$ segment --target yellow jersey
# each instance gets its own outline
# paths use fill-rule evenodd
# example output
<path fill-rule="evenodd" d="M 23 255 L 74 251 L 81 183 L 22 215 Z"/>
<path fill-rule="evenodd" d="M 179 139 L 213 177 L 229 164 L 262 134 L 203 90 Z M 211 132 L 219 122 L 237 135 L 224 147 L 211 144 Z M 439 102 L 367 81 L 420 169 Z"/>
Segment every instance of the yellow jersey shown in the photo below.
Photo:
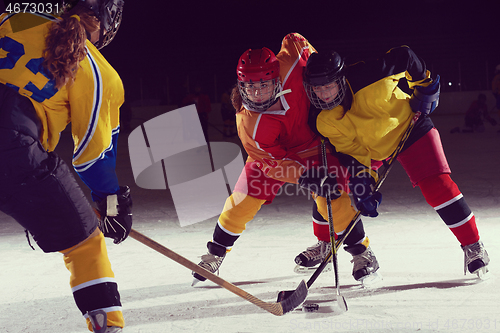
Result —
<path fill-rule="evenodd" d="M 45 37 L 53 21 L 60 19 L 49 15 L 25 13 L 11 14 L 4 13 L 0 17 L 0 82 L 17 91 L 31 100 L 43 127 L 40 140 L 44 148 L 48 151 L 54 150 L 58 143 L 60 134 L 70 122 L 74 144 L 73 165 L 80 177 L 90 187 L 94 199 L 100 199 L 111 193 L 116 193 L 119 188 L 115 171 L 117 138 L 119 130 L 119 109 L 124 101 L 124 89 L 120 77 L 98 50 L 87 39 L 86 44 L 87 53 L 85 59 L 81 61 L 73 83 L 65 86 L 58 90 L 50 73 L 42 66 L 43 60 L 42 53 L 45 47 Z"/>
<path fill-rule="evenodd" d="M 409 104 L 410 96 L 397 85 L 401 79 L 406 78 L 410 88 L 419 85 L 425 85 L 429 80 L 430 72 L 426 70 L 425 64 L 407 47 L 403 46 L 391 50 L 377 61 L 357 63 L 348 67 L 346 77 L 353 99 L 348 111 L 341 105 L 329 110 L 322 110 L 318 117 L 316 125 L 319 132 L 329 139 L 339 153 L 348 155 L 367 168 L 371 167 L 371 160 L 383 160 L 389 157 L 397 147 L 414 114 Z"/>

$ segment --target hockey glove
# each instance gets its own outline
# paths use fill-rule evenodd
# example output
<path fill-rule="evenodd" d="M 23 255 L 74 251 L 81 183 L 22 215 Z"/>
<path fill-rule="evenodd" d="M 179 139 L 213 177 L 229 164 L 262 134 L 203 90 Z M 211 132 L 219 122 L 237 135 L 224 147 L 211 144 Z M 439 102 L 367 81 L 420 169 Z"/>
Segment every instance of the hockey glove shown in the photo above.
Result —
<path fill-rule="evenodd" d="M 338 184 L 337 185 L 336 177 L 332 174 L 327 174 L 327 173 L 324 167 L 314 167 L 305 171 L 298 180 L 299 187 L 306 189 L 315 193 L 320 196 L 325 197 L 329 191 L 332 195 L 332 198 L 337 198 L 341 196 L 337 188 Z"/>
<path fill-rule="evenodd" d="M 120 187 L 119 193 L 109 195 L 104 199 L 96 203 L 99 217 L 99 227 L 105 237 L 114 238 L 114 244 L 118 244 L 127 238 L 132 227 L 132 215 L 131 211 L 132 205 L 132 200 L 130 194 L 130 189 L 128 186 Z"/>
<path fill-rule="evenodd" d="M 363 216 L 374 217 L 378 216 L 377 208 L 378 208 L 382 200 L 382 195 L 379 191 L 374 191 L 375 179 L 371 176 L 369 172 L 362 172 L 357 175 L 350 178 L 349 186 L 354 198 L 357 208 Z"/>
<path fill-rule="evenodd" d="M 440 92 L 440 76 L 438 75 L 435 80 L 428 85 L 424 87 L 420 86 L 416 86 L 410 99 L 410 106 L 414 112 L 422 111 L 422 114 L 427 115 L 433 112 L 438 105 Z"/>

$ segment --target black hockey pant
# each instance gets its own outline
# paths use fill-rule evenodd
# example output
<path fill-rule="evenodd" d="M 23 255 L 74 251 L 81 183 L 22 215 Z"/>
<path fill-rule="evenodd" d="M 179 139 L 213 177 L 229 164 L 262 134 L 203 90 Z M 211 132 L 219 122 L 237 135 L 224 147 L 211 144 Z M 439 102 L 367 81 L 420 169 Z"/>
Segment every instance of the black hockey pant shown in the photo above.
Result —
<path fill-rule="evenodd" d="M 63 252 L 66 266 L 71 273 L 70 282 L 75 300 L 82 313 L 86 316 L 87 311 L 102 309 L 108 313 L 108 326 L 123 326 L 123 319 L 119 294 L 107 254 L 104 238 L 97 228 L 98 223 L 96 215 L 66 163 L 54 153 L 46 152 L 39 141 L 41 126 L 32 102 L 12 89 L 0 83 L 0 210 L 13 218 L 31 233 L 36 242 L 44 252 Z"/>

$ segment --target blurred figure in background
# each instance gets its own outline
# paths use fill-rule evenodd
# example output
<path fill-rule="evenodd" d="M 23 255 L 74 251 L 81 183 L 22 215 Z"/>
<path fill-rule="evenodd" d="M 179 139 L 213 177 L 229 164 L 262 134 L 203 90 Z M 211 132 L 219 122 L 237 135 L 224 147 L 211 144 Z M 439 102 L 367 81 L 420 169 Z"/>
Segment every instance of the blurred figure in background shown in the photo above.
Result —
<path fill-rule="evenodd" d="M 492 92 L 495 98 L 496 102 L 496 109 L 500 116 L 500 64 L 496 66 L 496 67 L 493 80 L 492 83 Z"/>
<path fill-rule="evenodd" d="M 182 100 L 181 107 L 193 104 L 195 104 L 203 131 L 205 136 L 206 141 L 209 142 L 208 133 L 208 127 L 209 123 L 208 118 L 211 111 L 211 103 L 210 99 L 208 95 L 202 91 L 202 85 L 196 84 L 194 89 L 194 93 L 190 93 Z"/>
<path fill-rule="evenodd" d="M 232 88 L 230 87 L 223 92 L 221 98 L 221 114 L 224 126 L 223 130 L 223 134 L 225 137 L 229 137 L 237 135 L 236 128 L 236 111 L 233 106 L 230 97 Z"/>
<path fill-rule="evenodd" d="M 491 118 L 488 113 L 486 101 L 486 95 L 481 93 L 478 96 L 477 100 L 473 101 L 466 112 L 465 117 L 465 126 L 462 130 L 458 127 L 453 128 L 449 133 L 455 133 L 460 132 L 465 133 L 480 132 L 484 132 L 485 130 L 483 119 L 488 120 L 492 126 L 496 126 L 497 123 L 495 119 Z"/>

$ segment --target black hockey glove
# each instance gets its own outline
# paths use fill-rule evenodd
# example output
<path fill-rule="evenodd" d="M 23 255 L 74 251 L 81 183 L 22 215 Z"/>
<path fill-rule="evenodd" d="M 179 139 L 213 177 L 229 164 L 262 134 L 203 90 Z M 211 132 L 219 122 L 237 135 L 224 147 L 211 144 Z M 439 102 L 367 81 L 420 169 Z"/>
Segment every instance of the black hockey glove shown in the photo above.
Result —
<path fill-rule="evenodd" d="M 341 196 L 337 188 L 338 184 L 337 185 L 336 177 L 332 174 L 327 174 L 324 167 L 314 167 L 305 171 L 298 180 L 298 183 L 300 187 L 308 190 L 313 192 L 322 197 L 326 197 L 327 193 L 330 192 L 333 198 L 337 198 Z"/>
<path fill-rule="evenodd" d="M 427 115 L 433 112 L 438 105 L 439 101 L 440 89 L 440 76 L 438 75 L 430 84 L 424 87 L 422 86 L 416 86 L 410 99 L 410 106 L 414 112 L 420 111 L 422 114 Z"/>
<path fill-rule="evenodd" d="M 99 216 L 99 227 L 105 237 L 114 238 L 114 244 L 118 244 L 125 240 L 128 236 L 132 227 L 132 215 L 131 211 L 132 205 L 132 200 L 130 194 L 130 189 L 127 185 L 120 188 L 119 193 L 109 195 L 104 199 L 98 202 L 97 203 L 97 209 Z"/>
<path fill-rule="evenodd" d="M 379 191 L 374 191 L 374 187 L 376 182 L 369 172 L 362 172 L 350 178 L 349 186 L 354 198 L 357 208 L 363 216 L 374 217 L 378 216 L 377 208 L 378 208 L 382 200 L 382 195 Z"/>

